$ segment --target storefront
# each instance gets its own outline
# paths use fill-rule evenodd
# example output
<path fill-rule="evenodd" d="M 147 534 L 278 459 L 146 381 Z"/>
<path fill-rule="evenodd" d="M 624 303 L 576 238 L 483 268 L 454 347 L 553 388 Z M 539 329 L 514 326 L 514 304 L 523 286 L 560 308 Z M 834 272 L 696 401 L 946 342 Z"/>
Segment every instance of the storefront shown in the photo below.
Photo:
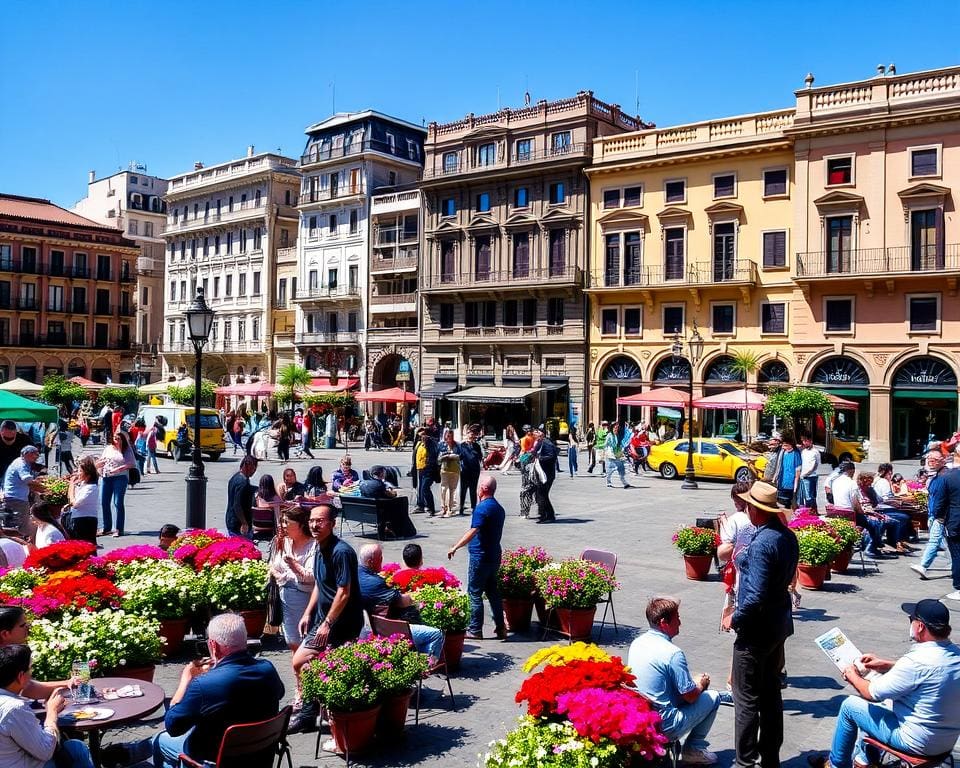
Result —
<path fill-rule="evenodd" d="M 601 408 L 597 422 L 617 418 L 627 418 L 631 424 L 642 419 L 642 407 L 617 407 L 616 399 L 639 393 L 643 390 L 640 367 L 632 358 L 625 356 L 619 356 L 612 359 L 603 370 L 601 388 Z"/>
<path fill-rule="evenodd" d="M 667 356 L 653 370 L 652 387 L 669 387 L 685 392 L 689 389 L 691 370 L 689 361 L 682 357 Z M 651 426 L 657 427 L 662 423 L 668 423 L 678 432 L 685 428 L 683 424 L 687 414 L 684 410 L 669 408 L 658 407 L 651 408 L 650 419 Z M 696 425 L 693 433 L 696 434 Z M 665 434 L 670 435 L 668 430 Z"/>
<path fill-rule="evenodd" d="M 424 388 L 417 393 L 420 398 L 420 408 L 419 421 L 422 425 L 430 416 L 442 424 L 449 420 L 457 427 L 457 405 L 446 397 L 458 389 L 458 383 L 456 374 L 446 375 L 436 374 L 432 385 Z"/>
<path fill-rule="evenodd" d="M 931 357 L 916 357 L 907 361 L 897 369 L 892 381 L 891 453 L 894 460 L 919 456 L 930 440 L 947 438 L 956 431 L 958 414 L 958 381 L 955 371 L 942 361 Z"/>
<path fill-rule="evenodd" d="M 863 366 L 855 360 L 845 357 L 833 357 L 825 360 L 816 366 L 811 373 L 809 382 L 810 386 L 839 397 L 856 402 L 860 406 L 858 410 L 838 409 L 834 412 L 832 430 L 835 437 L 842 440 L 852 440 L 860 438 L 869 438 L 870 410 L 869 376 Z M 819 443 L 825 439 L 825 425 L 822 419 L 817 419 L 814 428 L 814 440 Z"/>
<path fill-rule="evenodd" d="M 790 376 L 788 366 L 783 362 L 777 359 L 768 361 L 761 365 L 757 375 L 757 390 L 763 394 L 767 394 L 772 388 L 787 388 L 790 384 Z M 775 417 L 762 411 L 759 417 L 759 434 L 767 437 L 776 430 L 777 426 Z"/>
<path fill-rule="evenodd" d="M 704 375 L 703 396 L 710 396 L 743 389 L 745 379 L 742 372 L 736 371 L 732 357 L 723 355 L 713 360 L 708 367 Z M 748 412 L 728 409 L 701 409 L 700 415 L 703 436 L 711 437 L 720 436 L 740 438 L 744 431 L 741 419 Z"/>

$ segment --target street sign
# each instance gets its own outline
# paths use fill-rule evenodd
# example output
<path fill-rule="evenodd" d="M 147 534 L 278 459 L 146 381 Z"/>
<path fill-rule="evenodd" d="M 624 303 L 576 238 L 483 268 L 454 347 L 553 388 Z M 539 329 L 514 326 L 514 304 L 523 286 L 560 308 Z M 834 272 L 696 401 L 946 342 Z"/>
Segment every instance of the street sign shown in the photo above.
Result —
<path fill-rule="evenodd" d="M 399 382 L 407 382 L 411 380 L 412 367 L 410 361 L 402 359 L 399 364 L 398 371 L 395 378 Z"/>

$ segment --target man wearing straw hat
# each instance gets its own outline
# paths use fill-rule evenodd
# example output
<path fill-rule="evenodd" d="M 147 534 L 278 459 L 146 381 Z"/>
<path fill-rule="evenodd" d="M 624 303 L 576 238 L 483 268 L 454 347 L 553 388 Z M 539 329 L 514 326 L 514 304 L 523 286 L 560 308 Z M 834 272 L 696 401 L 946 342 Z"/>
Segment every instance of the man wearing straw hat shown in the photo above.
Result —
<path fill-rule="evenodd" d="M 738 496 L 745 501 L 750 521 L 757 529 L 747 545 L 737 555 L 735 560 L 739 578 L 736 607 L 731 619 L 731 626 L 738 634 L 734 645 L 732 682 L 735 707 L 736 765 L 775 768 L 780 764 L 779 753 L 783 738 L 783 719 L 780 672 L 784 664 L 784 645 L 786 638 L 793 634 L 792 607 L 789 588 L 798 564 L 798 541 L 781 520 L 777 503 L 777 488 L 760 480 Z"/>

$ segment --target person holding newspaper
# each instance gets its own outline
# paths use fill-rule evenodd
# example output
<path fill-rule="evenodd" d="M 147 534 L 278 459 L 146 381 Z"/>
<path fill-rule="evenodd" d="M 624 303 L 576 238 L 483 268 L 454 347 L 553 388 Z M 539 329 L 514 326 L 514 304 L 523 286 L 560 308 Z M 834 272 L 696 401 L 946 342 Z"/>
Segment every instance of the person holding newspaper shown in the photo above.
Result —
<path fill-rule="evenodd" d="M 879 764 L 879 755 L 876 749 L 864 743 L 863 736 L 869 736 L 902 752 L 925 756 L 935 756 L 950 752 L 960 735 L 960 648 L 950 641 L 950 612 L 944 604 L 935 599 L 925 599 L 906 607 L 910 622 L 910 639 L 916 644 L 912 650 L 895 662 L 868 653 L 861 656 L 858 662 L 843 668 L 843 678 L 854 687 L 858 695 L 847 697 L 841 705 L 829 757 L 821 755 L 808 757 L 808 763 L 815 768 L 848 768 Z M 881 704 L 886 698 L 892 701 L 892 708 Z"/>

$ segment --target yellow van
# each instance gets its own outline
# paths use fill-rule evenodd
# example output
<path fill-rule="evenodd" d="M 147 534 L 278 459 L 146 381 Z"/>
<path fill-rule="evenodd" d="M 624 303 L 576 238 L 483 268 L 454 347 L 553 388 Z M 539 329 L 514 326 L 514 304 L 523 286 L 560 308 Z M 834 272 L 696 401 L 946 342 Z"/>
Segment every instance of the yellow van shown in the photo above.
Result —
<path fill-rule="evenodd" d="M 163 416 L 166 420 L 163 442 L 158 441 L 157 453 L 164 451 L 175 461 L 186 458 L 177 442 L 177 431 L 182 424 L 187 424 L 189 440 L 193 441 L 195 412 L 193 407 L 173 404 L 164 405 L 141 405 L 137 416 L 143 419 L 148 430 L 152 425 L 157 416 Z M 200 445 L 201 453 L 206 454 L 211 461 L 217 461 L 225 449 L 225 434 L 218 411 L 211 408 L 200 408 Z"/>

